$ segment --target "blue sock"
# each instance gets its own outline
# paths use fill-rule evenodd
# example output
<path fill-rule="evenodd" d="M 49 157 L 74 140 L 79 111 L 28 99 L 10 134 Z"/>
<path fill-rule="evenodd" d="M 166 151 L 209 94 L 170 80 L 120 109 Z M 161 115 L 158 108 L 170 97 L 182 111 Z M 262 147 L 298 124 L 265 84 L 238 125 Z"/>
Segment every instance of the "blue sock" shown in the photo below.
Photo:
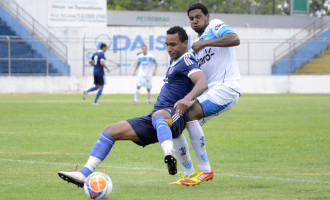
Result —
<path fill-rule="evenodd" d="M 90 156 L 93 156 L 103 161 L 109 153 L 111 149 L 115 142 L 115 140 L 105 132 L 102 132 L 102 133 L 99 138 L 99 139 L 95 144 L 90 154 Z M 92 171 L 86 167 L 79 171 L 86 177 L 92 173 Z"/>
<path fill-rule="evenodd" d="M 172 142 L 172 133 L 170 128 L 168 124 L 163 116 L 157 116 L 153 119 L 152 123 L 154 127 L 157 132 L 157 137 L 160 144 L 167 140 L 171 140 Z"/>
<path fill-rule="evenodd" d="M 87 178 L 91 173 L 92 175 L 92 171 L 86 167 L 82 167 L 84 168 L 79 171 Z"/>
<path fill-rule="evenodd" d="M 93 87 L 89 89 L 86 91 L 88 93 L 94 91 L 98 89 L 97 87 Z"/>
<path fill-rule="evenodd" d="M 95 98 L 94 103 L 98 103 L 97 102 L 99 98 L 102 94 L 103 90 L 103 88 L 99 88 L 99 89 Z"/>

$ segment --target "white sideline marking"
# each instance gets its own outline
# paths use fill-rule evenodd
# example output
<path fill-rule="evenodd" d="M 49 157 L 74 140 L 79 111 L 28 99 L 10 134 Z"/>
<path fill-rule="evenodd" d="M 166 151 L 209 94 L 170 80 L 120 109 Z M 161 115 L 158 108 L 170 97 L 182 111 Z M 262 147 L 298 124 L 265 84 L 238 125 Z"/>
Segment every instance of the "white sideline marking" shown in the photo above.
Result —
<path fill-rule="evenodd" d="M 233 174 L 222 174 L 216 173 L 213 175 L 217 176 L 221 176 L 239 178 L 243 178 L 261 180 L 274 180 L 292 182 L 316 183 L 323 184 L 330 184 L 330 182 L 326 181 L 309 180 L 299 179 L 292 179 L 275 177 L 271 177 L 253 176 L 248 176 Z M 36 161 L 20 160 L 6 159 L 0 158 L 0 162 L 14 162 L 18 163 L 35 164 L 51 165 L 70 166 L 74 166 L 77 164 L 67 163 L 48 162 L 40 161 Z M 146 168 L 131 168 L 115 166 L 103 166 L 105 165 L 99 167 L 108 168 L 119 169 L 124 170 L 128 170 L 139 171 L 141 170 L 148 171 L 167 172 L 167 170 L 154 169 Z M 78 164 L 82 166 L 84 165 L 80 164 Z M 183 172 L 179 172 L 182 173 L 183 175 Z"/>
<path fill-rule="evenodd" d="M 56 100 L 48 99 L 42 100 L 38 100 L 30 99 L 22 100 L 18 99 L 14 100 L 1 100 L 0 98 L 0 103 L 6 103 L 10 104 L 19 103 L 19 104 L 24 103 L 34 104 L 47 103 L 60 103 L 58 104 L 67 103 L 75 103 L 88 104 L 93 102 L 93 99 L 87 100 L 86 101 L 78 99 L 74 99 L 66 100 L 68 99 Z M 124 102 L 131 103 L 131 101 L 130 100 L 122 101 L 124 100 L 108 99 L 102 99 L 102 102 L 107 103 L 120 103 Z"/>

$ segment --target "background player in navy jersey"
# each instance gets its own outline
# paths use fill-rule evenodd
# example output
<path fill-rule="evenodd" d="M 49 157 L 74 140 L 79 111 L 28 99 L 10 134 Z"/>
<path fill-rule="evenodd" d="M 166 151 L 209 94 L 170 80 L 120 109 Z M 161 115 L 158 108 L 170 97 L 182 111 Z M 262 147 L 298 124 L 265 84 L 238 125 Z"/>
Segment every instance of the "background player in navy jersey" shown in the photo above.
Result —
<path fill-rule="evenodd" d="M 151 96 L 152 80 L 152 76 L 155 76 L 156 74 L 157 69 L 158 65 L 156 60 L 153 54 L 149 52 L 148 53 L 148 48 L 145 44 L 142 47 L 142 51 L 143 52 L 138 55 L 138 61 L 133 73 L 133 76 L 135 76 L 138 69 L 138 79 L 136 83 L 137 88 L 134 96 L 133 103 L 131 104 L 135 105 L 137 103 L 140 89 L 141 87 L 145 87 L 147 90 L 147 104 L 151 105 Z"/>
<path fill-rule="evenodd" d="M 78 172 L 66 172 L 60 171 L 58 174 L 62 179 L 82 187 L 87 176 L 91 174 L 95 169 L 106 157 L 117 140 L 130 140 L 139 145 L 144 146 L 158 142 L 160 143 L 165 155 L 164 161 L 167 165 L 169 174 L 173 175 L 177 173 L 176 164 L 176 160 L 173 155 L 173 146 L 172 139 L 181 135 L 186 123 L 186 116 L 183 112 L 181 116 L 175 113 L 183 109 L 181 101 L 186 102 L 190 102 L 205 91 L 208 87 L 204 76 L 195 59 L 191 53 L 187 51 L 188 36 L 183 28 L 177 26 L 169 29 L 166 36 L 165 42 L 169 56 L 171 57 L 171 62 L 166 74 L 165 83 L 162 88 L 152 111 L 149 115 L 119 122 L 106 127 L 91 151 L 89 159 L 83 169 Z"/>
<path fill-rule="evenodd" d="M 93 105 L 98 105 L 97 101 L 102 94 L 104 85 L 105 83 L 104 68 L 106 69 L 108 73 L 110 72 L 109 68 L 105 65 L 105 59 L 106 61 L 105 54 L 105 53 L 107 49 L 107 45 L 103 43 L 100 46 L 100 50 L 94 53 L 90 59 L 89 62 L 90 65 L 94 66 L 94 72 L 93 70 L 94 78 L 94 82 L 95 86 L 83 92 L 83 99 L 85 100 L 87 96 L 88 93 L 93 91 L 98 90 L 98 91 L 94 100 Z"/>

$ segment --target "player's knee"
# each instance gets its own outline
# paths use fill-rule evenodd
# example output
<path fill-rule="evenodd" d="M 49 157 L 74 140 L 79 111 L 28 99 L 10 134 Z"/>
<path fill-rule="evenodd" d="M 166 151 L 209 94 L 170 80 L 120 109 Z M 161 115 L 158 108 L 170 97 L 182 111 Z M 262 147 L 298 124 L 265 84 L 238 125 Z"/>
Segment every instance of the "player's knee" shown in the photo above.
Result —
<path fill-rule="evenodd" d="M 115 125 L 111 125 L 107 126 L 104 130 L 104 132 L 108 134 L 110 136 L 116 141 L 116 140 L 120 140 L 120 135 L 119 133 L 114 126 Z"/>
<path fill-rule="evenodd" d="M 160 110 L 159 110 L 154 113 L 153 113 L 152 117 L 152 121 L 155 117 L 160 116 L 161 116 L 165 118 L 166 119 L 170 119 L 171 117 L 170 113 L 167 111 L 162 109 Z"/>
<path fill-rule="evenodd" d="M 187 121 L 191 121 L 198 120 L 198 119 L 196 114 L 193 110 L 189 109 L 187 111 Z"/>
<path fill-rule="evenodd" d="M 198 120 L 204 117 L 204 114 L 200 104 L 197 102 L 195 102 L 187 111 L 187 121 L 191 121 Z"/>

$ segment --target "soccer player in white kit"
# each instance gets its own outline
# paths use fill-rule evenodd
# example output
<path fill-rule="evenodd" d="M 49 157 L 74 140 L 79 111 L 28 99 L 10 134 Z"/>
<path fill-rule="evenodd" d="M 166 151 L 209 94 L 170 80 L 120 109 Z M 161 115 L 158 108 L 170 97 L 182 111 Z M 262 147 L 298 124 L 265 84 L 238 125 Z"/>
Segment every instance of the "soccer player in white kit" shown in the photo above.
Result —
<path fill-rule="evenodd" d="M 148 53 L 148 49 L 146 45 L 142 45 L 142 53 L 138 55 L 138 61 L 133 73 L 133 76 L 137 75 L 136 74 L 137 69 L 138 71 L 138 79 L 136 83 L 137 87 L 137 89 L 135 93 L 134 99 L 132 104 L 134 105 L 137 103 L 140 89 L 141 87 L 145 87 L 147 90 L 147 104 L 151 104 L 151 96 L 152 80 L 152 76 L 155 76 L 156 74 L 158 64 L 153 54 L 149 52 Z"/>
<path fill-rule="evenodd" d="M 236 104 L 239 98 L 241 90 L 240 83 L 240 74 L 235 51 L 233 46 L 239 45 L 240 41 L 236 33 L 222 21 L 218 19 L 209 20 L 209 14 L 207 8 L 201 3 L 191 4 L 187 12 L 190 21 L 191 27 L 194 31 L 198 33 L 198 39 L 192 46 L 192 51 L 195 52 L 196 58 L 208 82 L 208 90 L 198 98 L 191 106 L 191 102 L 185 102 L 187 109 L 187 118 L 188 116 L 186 127 L 188 131 L 191 143 L 197 158 L 198 164 L 198 169 L 194 170 L 188 148 L 187 142 L 183 134 L 180 137 L 173 140 L 174 151 L 185 170 L 185 176 L 176 182 L 169 183 L 172 185 L 197 185 L 204 181 L 212 180 L 214 175 L 213 171 L 209 163 L 206 151 L 204 134 L 201 127 L 204 123 L 214 116 L 221 114 L 233 108 Z M 180 114 L 185 111 L 181 107 Z"/>

